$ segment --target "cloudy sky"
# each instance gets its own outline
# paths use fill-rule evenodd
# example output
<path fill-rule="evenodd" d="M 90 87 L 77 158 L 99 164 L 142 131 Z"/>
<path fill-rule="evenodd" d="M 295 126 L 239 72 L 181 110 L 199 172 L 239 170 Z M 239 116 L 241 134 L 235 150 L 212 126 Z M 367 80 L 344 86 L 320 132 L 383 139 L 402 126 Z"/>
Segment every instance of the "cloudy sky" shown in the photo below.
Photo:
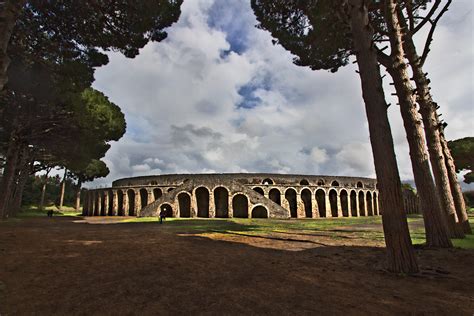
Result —
<path fill-rule="evenodd" d="M 319 174 L 375 177 L 365 112 L 358 77 L 352 64 L 333 74 L 294 66 L 291 55 L 281 47 L 272 45 L 270 34 L 255 28 L 256 22 L 248 0 L 184 0 L 180 20 L 168 29 L 168 37 L 164 42 L 147 44 L 136 58 L 128 59 L 117 53 L 109 53 L 110 63 L 96 71 L 95 88 L 104 92 L 126 114 L 127 132 L 121 140 L 114 143 L 104 159 L 111 170 L 109 177 L 94 181 L 90 186 L 107 186 L 116 178 L 145 175 L 176 173 L 227 172 L 263 172 Z M 438 27 L 430 56 L 425 67 L 431 77 L 433 95 L 440 105 L 443 118 L 448 122 L 447 135 L 449 140 L 474 135 L 473 85 L 474 59 L 473 20 L 473 0 L 459 0 L 454 2 Z M 402 180 L 413 179 L 406 141 L 398 107 L 393 104 L 389 113 L 396 146 L 397 156 Z M 386 81 L 388 102 L 397 103 L 388 98 L 392 91 Z"/>

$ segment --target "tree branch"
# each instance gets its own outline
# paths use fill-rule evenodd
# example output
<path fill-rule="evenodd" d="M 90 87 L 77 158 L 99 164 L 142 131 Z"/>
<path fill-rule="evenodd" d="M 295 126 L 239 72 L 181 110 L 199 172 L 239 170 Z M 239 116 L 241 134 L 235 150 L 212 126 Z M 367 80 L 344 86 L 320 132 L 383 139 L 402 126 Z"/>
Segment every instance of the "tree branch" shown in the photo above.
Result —
<path fill-rule="evenodd" d="M 426 40 L 423 52 L 420 59 L 420 66 L 424 66 L 423 65 L 426 59 L 430 49 L 429 48 L 431 43 L 433 39 L 433 35 L 436 28 L 438 22 L 445 12 L 447 12 L 450 4 L 451 4 L 452 0 L 448 0 L 446 4 L 432 23 L 432 25 Z"/>
<path fill-rule="evenodd" d="M 441 0 L 436 0 L 426 17 L 424 17 L 422 21 L 416 26 L 412 32 L 412 35 L 419 31 L 427 22 L 431 22 L 431 19 L 432 17 L 436 12 L 438 8 L 441 3 Z M 413 15 L 413 12 L 412 13 Z"/>

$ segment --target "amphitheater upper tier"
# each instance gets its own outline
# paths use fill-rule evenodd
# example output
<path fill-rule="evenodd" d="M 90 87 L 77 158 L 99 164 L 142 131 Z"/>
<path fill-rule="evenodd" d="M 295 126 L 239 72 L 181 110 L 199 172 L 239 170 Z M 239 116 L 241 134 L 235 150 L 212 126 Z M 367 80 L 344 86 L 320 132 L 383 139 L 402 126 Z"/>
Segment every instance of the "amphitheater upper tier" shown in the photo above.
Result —
<path fill-rule="evenodd" d="M 84 206 L 84 215 L 121 216 L 158 216 L 162 209 L 171 217 L 203 217 L 280 218 L 291 218 L 345 217 L 379 215 L 378 196 L 375 179 L 356 177 L 310 175 L 265 174 L 237 173 L 239 174 L 182 174 L 162 175 L 125 178 L 114 181 L 111 188 L 102 188 L 87 191 Z"/>

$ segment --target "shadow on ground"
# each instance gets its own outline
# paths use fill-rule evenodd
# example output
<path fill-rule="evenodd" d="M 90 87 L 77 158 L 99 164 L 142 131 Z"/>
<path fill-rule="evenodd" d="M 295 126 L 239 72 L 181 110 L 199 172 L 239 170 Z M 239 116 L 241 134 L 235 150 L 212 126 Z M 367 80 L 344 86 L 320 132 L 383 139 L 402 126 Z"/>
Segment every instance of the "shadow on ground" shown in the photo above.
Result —
<path fill-rule="evenodd" d="M 367 240 L 339 238 L 330 234 L 346 234 L 336 231 L 299 231 L 273 232 L 278 236 L 254 236 L 261 233 L 257 225 L 203 220 L 170 221 L 162 225 L 155 223 L 126 223 L 110 225 L 88 224 L 81 217 L 31 218 L 2 225 L 0 232 L 0 314 L 30 314 L 250 314 L 443 314 L 470 315 L 474 309 L 474 271 L 474 250 L 416 250 L 423 273 L 412 276 L 393 275 L 384 270 L 385 250 L 379 246 L 367 246 Z M 286 235 L 288 240 L 277 238 Z"/>

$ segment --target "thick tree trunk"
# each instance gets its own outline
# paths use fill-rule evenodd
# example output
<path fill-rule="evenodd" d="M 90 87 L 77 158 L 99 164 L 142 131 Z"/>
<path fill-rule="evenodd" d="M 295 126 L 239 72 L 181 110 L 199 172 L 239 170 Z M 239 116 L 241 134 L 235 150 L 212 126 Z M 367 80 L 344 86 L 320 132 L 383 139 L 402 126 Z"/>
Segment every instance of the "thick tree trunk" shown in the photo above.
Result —
<path fill-rule="evenodd" d="M 8 45 L 14 26 L 23 6 L 26 2 L 26 0 L 8 0 L 0 2 L 0 93 L 4 87 L 8 80 L 7 75 L 7 71 L 10 61 L 7 52 Z"/>
<path fill-rule="evenodd" d="M 13 134 L 8 146 L 4 171 L 0 186 L 0 218 L 4 220 L 9 217 L 9 210 L 8 208 L 10 199 L 12 195 L 12 191 L 14 187 L 15 173 L 17 166 L 20 147 L 16 138 Z"/>
<path fill-rule="evenodd" d="M 81 194 L 82 181 L 79 178 L 78 181 L 76 188 L 76 197 L 75 208 L 76 212 L 78 212 L 80 208 Z"/>
<path fill-rule="evenodd" d="M 65 168 L 63 179 L 61 183 L 60 192 L 59 206 L 59 210 L 61 211 L 63 207 L 65 191 L 66 181 L 67 173 L 67 169 Z"/>
<path fill-rule="evenodd" d="M 431 164 L 441 204 L 447 217 L 447 222 L 450 234 L 452 238 L 465 238 L 464 233 L 461 226 L 458 223 L 458 219 L 450 186 L 450 183 L 440 139 L 439 122 L 435 107 L 433 103 L 429 89 L 428 81 L 420 63 L 420 58 L 417 53 L 412 37 L 407 32 L 404 35 L 403 47 L 410 64 L 417 90 L 417 100 L 420 107 L 420 112 L 422 116 Z"/>
<path fill-rule="evenodd" d="M 388 258 L 388 270 L 394 272 L 412 273 L 419 271 L 411 241 L 405 211 L 404 213 L 401 187 L 391 131 L 387 113 L 387 105 L 385 100 L 377 57 L 372 41 L 373 31 L 369 23 L 367 8 L 361 0 L 349 0 L 349 13 L 353 40 L 356 53 L 369 127 L 370 136 L 379 190 L 380 208 L 383 212 L 382 219 Z"/>
<path fill-rule="evenodd" d="M 464 233 L 468 234 L 472 234 L 472 230 L 469 221 L 466 209 L 466 206 L 460 185 L 457 177 L 456 170 L 453 158 L 444 135 L 444 130 L 440 135 L 442 147 L 448 173 L 449 180 L 452 193 L 458 218 L 461 223 Z"/>
<path fill-rule="evenodd" d="M 440 205 L 435 186 L 430 169 L 428 153 L 426 149 L 421 121 L 416 106 L 415 97 L 407 70 L 407 65 L 404 60 L 404 54 L 402 46 L 402 32 L 394 6 L 390 6 L 391 10 L 386 10 L 386 20 L 389 32 L 391 47 L 391 58 L 382 61 L 393 79 L 399 101 L 401 114 L 403 120 L 409 146 L 412 168 L 415 182 L 420 199 L 421 207 L 424 220 L 426 239 L 426 245 L 429 247 L 437 247 L 446 248 L 453 247 L 448 235 L 446 221 Z"/>

